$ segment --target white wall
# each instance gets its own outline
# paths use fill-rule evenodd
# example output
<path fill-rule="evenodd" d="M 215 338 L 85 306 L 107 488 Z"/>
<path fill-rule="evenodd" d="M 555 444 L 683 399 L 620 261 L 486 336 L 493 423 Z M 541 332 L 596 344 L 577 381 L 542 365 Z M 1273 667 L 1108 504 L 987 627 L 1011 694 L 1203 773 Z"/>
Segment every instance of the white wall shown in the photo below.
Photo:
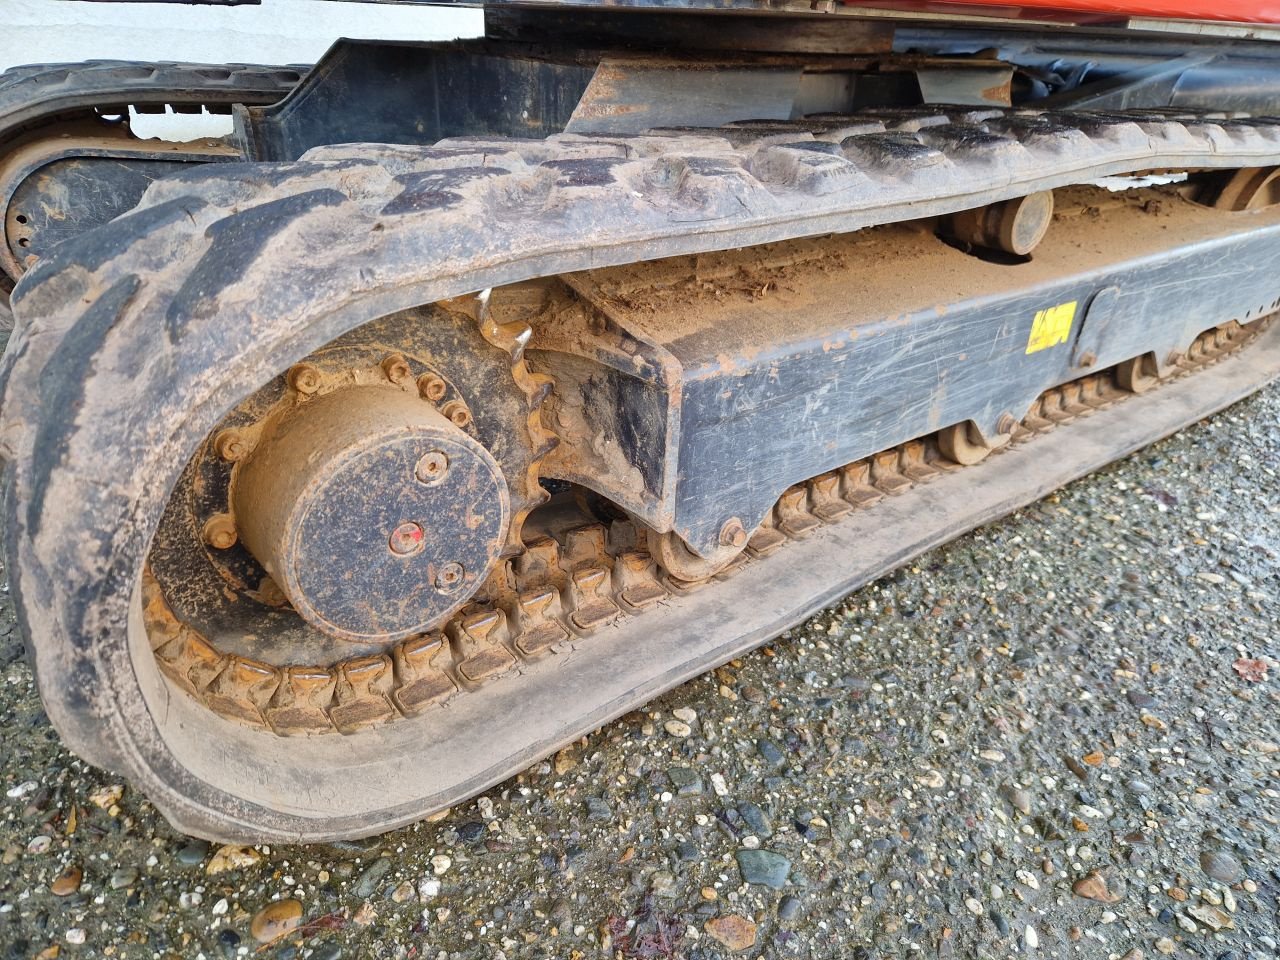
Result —
<path fill-rule="evenodd" d="M 402 5 L 335 2 L 327 0 L 264 0 L 260 6 L 206 7 L 181 4 L 77 2 L 73 0 L 0 0 L 0 70 L 23 63 L 72 61 L 95 58 L 224 62 L 309 63 L 318 58 L 332 41 L 340 37 L 421 40 L 441 40 L 483 33 L 479 10 Z"/>

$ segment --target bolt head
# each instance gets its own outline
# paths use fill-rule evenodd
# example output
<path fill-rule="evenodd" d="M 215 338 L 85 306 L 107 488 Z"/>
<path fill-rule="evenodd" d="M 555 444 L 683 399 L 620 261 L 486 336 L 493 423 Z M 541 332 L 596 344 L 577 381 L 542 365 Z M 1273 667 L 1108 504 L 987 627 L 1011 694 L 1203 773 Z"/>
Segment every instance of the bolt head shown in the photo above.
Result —
<path fill-rule="evenodd" d="M 447 390 L 447 386 L 444 380 L 433 374 L 427 373 L 419 377 L 417 381 L 420 396 L 430 401 L 435 402 L 443 398 Z"/>
<path fill-rule="evenodd" d="M 399 556 L 411 556 L 421 551 L 425 545 L 425 531 L 419 523 L 411 521 L 407 521 L 398 525 L 391 533 L 388 543 L 391 552 Z"/>
<path fill-rule="evenodd" d="M 227 429 L 220 432 L 216 437 L 214 443 L 215 452 L 223 461 L 235 463 L 241 460 L 248 454 L 250 446 L 247 440 L 239 430 L 233 429 Z"/>
<path fill-rule="evenodd" d="M 747 542 L 747 533 L 740 518 L 734 517 L 726 521 L 720 530 L 720 543 L 724 546 L 736 548 L 742 548 Z"/>
<path fill-rule="evenodd" d="M 206 521 L 202 532 L 203 538 L 210 547 L 219 550 L 225 550 L 234 546 L 238 539 L 238 535 L 234 521 L 231 516 L 224 514 L 219 514 Z"/>
<path fill-rule="evenodd" d="M 401 354 L 390 354 L 381 361 L 381 368 L 385 376 L 394 383 L 400 383 L 408 380 L 412 373 L 411 369 L 407 361 Z"/>
<path fill-rule="evenodd" d="M 435 579 L 435 587 L 439 592 L 447 594 L 452 593 L 461 588 L 465 580 L 465 571 L 462 565 L 456 562 L 450 562 L 443 565 L 438 572 Z"/>
<path fill-rule="evenodd" d="M 449 403 L 442 409 L 442 413 L 456 426 L 460 428 L 464 428 L 470 424 L 472 419 L 471 413 L 463 402 L 458 400 L 454 400 Z"/>
<path fill-rule="evenodd" d="M 313 365 L 306 363 L 299 363 L 290 368 L 286 377 L 289 387 L 300 394 L 309 395 L 316 393 L 321 385 L 321 375 L 319 370 Z"/>
<path fill-rule="evenodd" d="M 449 463 L 447 455 L 443 451 L 433 450 L 423 455 L 415 466 L 415 478 L 421 483 L 430 486 L 440 483 L 447 475 Z"/>

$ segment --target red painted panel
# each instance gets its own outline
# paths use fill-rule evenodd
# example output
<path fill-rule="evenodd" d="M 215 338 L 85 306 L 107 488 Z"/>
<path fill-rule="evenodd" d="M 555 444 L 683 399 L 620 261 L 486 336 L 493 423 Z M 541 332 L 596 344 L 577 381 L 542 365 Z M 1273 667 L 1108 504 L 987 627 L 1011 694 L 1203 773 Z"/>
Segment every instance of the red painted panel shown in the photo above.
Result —
<path fill-rule="evenodd" d="M 855 6 L 880 6 L 954 12 L 970 12 L 981 15 L 1018 18 L 1035 17 L 1044 14 L 1068 14 L 1070 19 L 1101 21 L 1126 16 L 1280 24 L 1280 0 L 1021 0 L 1016 4 L 1002 4 L 988 0 L 941 0 L 937 2 L 899 2 L 895 0 L 844 0 Z"/>

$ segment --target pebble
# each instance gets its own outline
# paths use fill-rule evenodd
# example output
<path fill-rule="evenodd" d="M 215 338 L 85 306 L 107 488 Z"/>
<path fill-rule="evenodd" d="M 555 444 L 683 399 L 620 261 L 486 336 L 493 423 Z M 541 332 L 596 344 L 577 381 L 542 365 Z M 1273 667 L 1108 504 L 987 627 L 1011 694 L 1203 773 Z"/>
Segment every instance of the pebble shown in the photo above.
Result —
<path fill-rule="evenodd" d="M 433 872 L 436 876 L 440 876 L 446 873 L 451 867 L 453 862 L 450 856 L 443 854 L 439 854 L 432 857 L 431 861 Z M 610 817 L 613 812 L 610 811 Z"/>
<path fill-rule="evenodd" d="M 669 720 L 664 723 L 664 729 L 670 736 L 683 739 L 691 736 L 692 730 L 689 724 L 683 721 L 677 720 Z"/>
<path fill-rule="evenodd" d="M 1075 894 L 1083 898 L 1109 904 L 1117 902 L 1121 899 L 1110 890 L 1104 877 L 1095 871 L 1088 874 L 1074 883 L 1072 889 Z"/>
<path fill-rule="evenodd" d="M 789 895 L 783 897 L 778 905 L 777 912 L 779 919 L 783 921 L 790 921 L 795 919 L 800 915 L 802 908 L 802 903 L 798 898 Z"/>
<path fill-rule="evenodd" d="M 1024 929 L 1023 940 L 1025 947 L 1029 950 L 1036 950 L 1039 946 L 1039 939 L 1037 931 L 1032 925 L 1028 924 Z"/>
<path fill-rule="evenodd" d="M 301 924 L 303 911 L 302 905 L 297 899 L 289 898 L 272 902 L 258 912 L 251 921 L 250 928 L 251 935 L 260 943 L 270 942 L 289 933 Z"/>
<path fill-rule="evenodd" d="M 1225 851 L 1215 850 L 1202 852 L 1200 856 L 1200 865 L 1205 874 L 1214 879 L 1226 884 L 1232 884 L 1238 882 L 1244 875 L 1243 867 L 1235 857 Z"/>
<path fill-rule="evenodd" d="M 756 944 L 757 925 L 747 918 L 732 914 L 708 920 L 704 926 L 704 930 L 707 935 L 723 945 L 731 952 L 745 951 Z"/>
<path fill-rule="evenodd" d="M 785 762 L 785 757 L 781 749 L 774 743 L 770 740 L 762 739 L 756 742 L 757 751 L 768 765 L 776 769 L 781 767 Z"/>
<path fill-rule="evenodd" d="M 738 850 L 735 854 L 743 880 L 748 883 L 761 885 L 780 890 L 786 885 L 791 869 L 791 861 L 780 853 L 764 849 Z"/>
<path fill-rule="evenodd" d="M 80 867 L 74 864 L 67 867 L 50 885 L 50 890 L 55 896 L 64 897 L 72 895 L 80 889 L 83 875 Z"/>
<path fill-rule="evenodd" d="M 1160 953 L 1166 955 L 1171 955 L 1177 950 L 1176 945 L 1174 941 L 1167 937 L 1161 937 L 1155 941 L 1154 948 Z"/>
<path fill-rule="evenodd" d="M 982 903 L 975 898 L 969 897 L 964 900 L 965 907 L 975 916 L 981 916 L 984 911 Z"/>
<path fill-rule="evenodd" d="M 341 960 L 342 954 L 341 948 L 337 943 L 329 942 L 316 947 L 310 956 L 308 960 Z"/>
<path fill-rule="evenodd" d="M 177 861 L 185 866 L 197 866 L 203 863 L 209 853 L 210 845 L 206 840 L 192 840 L 177 850 L 176 857 Z"/>
<path fill-rule="evenodd" d="M 390 859 L 383 857 L 377 860 L 361 874 L 354 887 L 355 896 L 367 899 L 372 896 L 381 880 L 390 872 L 392 865 Z"/>
<path fill-rule="evenodd" d="M 1006 800 L 1016 809 L 1024 815 L 1030 815 L 1032 808 L 1032 796 L 1030 792 L 1022 788 L 1014 786 L 1008 786 L 1001 792 Z"/>
<path fill-rule="evenodd" d="M 773 833 L 772 822 L 765 812 L 757 805 L 749 801 L 744 801 L 738 805 L 737 809 L 743 820 L 752 833 L 758 837 L 765 838 L 771 837 Z"/>
<path fill-rule="evenodd" d="M 85 943 L 87 938 L 86 931 L 82 928 L 70 928 L 65 933 L 66 942 L 73 945 L 81 945 Z"/>
<path fill-rule="evenodd" d="M 692 708 L 686 707 L 681 707 L 672 711 L 673 716 L 678 720 L 691 725 L 697 721 L 697 714 Z"/>
<path fill-rule="evenodd" d="M 133 867 L 120 867 L 113 872 L 109 880 L 109 886 L 113 889 L 122 889 L 130 887 L 137 882 L 139 875 L 139 871 Z"/>

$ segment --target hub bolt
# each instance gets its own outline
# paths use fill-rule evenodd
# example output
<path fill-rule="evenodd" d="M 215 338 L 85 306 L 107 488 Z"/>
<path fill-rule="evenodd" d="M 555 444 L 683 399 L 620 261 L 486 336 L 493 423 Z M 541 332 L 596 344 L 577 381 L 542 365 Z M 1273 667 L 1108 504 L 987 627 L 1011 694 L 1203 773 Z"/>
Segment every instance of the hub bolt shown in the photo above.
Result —
<path fill-rule="evenodd" d="M 400 383 L 408 379 L 412 372 L 407 360 L 401 354 L 390 354 L 381 361 L 381 368 L 387 378 L 394 383 Z"/>
<path fill-rule="evenodd" d="M 219 514 L 210 518 L 203 527 L 203 538 L 208 545 L 219 550 L 225 550 L 235 545 L 238 539 L 238 535 L 233 518 L 227 514 Z"/>
<path fill-rule="evenodd" d="M 463 566 L 456 562 L 450 562 L 443 565 L 436 576 L 435 585 L 438 591 L 446 594 L 454 592 L 462 586 L 465 572 Z"/>
<path fill-rule="evenodd" d="M 416 464 L 415 471 L 415 476 L 418 481 L 426 485 L 434 485 L 440 483 L 447 474 L 449 462 L 446 454 L 438 450 L 433 450 L 423 455 Z"/>
<path fill-rule="evenodd" d="M 441 412 L 455 425 L 460 428 L 465 428 L 471 423 L 472 417 L 470 412 L 462 401 L 458 400 L 454 400 L 445 405 Z"/>
<path fill-rule="evenodd" d="M 421 525 L 412 521 L 406 521 L 397 526 L 392 532 L 389 539 L 389 549 L 398 556 L 410 556 L 422 550 L 425 544 L 425 531 Z"/>
<path fill-rule="evenodd" d="M 242 460 L 249 452 L 250 444 L 241 432 L 235 429 L 227 429 L 220 432 L 215 438 L 214 445 L 216 453 L 222 460 L 233 463 Z"/>
<path fill-rule="evenodd" d="M 287 375 L 287 382 L 290 388 L 300 394 L 309 395 L 316 393 L 321 385 L 321 375 L 319 370 L 314 366 L 308 363 L 299 363 L 290 368 Z"/>
<path fill-rule="evenodd" d="M 720 532 L 720 543 L 726 547 L 740 548 L 746 545 L 747 539 L 747 533 L 740 519 L 736 517 L 732 517 L 724 523 Z"/>
<path fill-rule="evenodd" d="M 427 373 L 420 376 L 417 381 L 419 392 L 422 397 L 433 402 L 438 401 L 445 395 L 447 386 L 444 380 L 433 374 Z"/>

